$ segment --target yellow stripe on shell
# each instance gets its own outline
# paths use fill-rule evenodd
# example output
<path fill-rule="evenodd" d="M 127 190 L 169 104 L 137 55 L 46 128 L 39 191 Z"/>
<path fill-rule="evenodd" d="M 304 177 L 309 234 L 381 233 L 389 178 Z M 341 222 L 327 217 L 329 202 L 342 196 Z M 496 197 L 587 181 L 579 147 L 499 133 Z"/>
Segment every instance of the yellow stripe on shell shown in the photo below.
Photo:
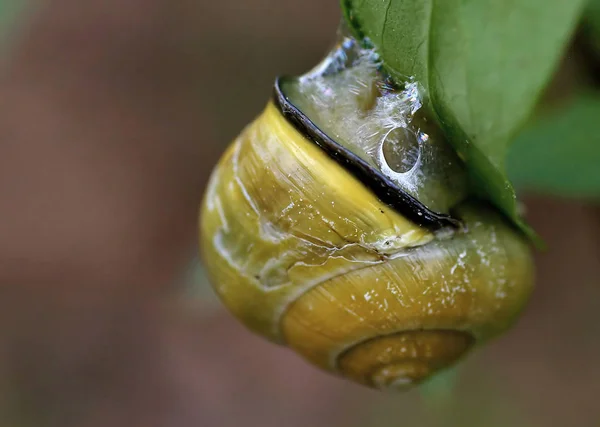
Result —
<path fill-rule="evenodd" d="M 380 201 L 371 191 L 293 127 L 270 102 L 265 110 L 236 140 L 223 156 L 212 175 L 203 203 L 201 218 L 201 237 L 204 260 L 210 278 L 224 304 L 251 329 L 279 342 L 285 341 L 280 326 L 282 317 L 292 302 L 317 285 L 333 278 L 383 263 L 386 258 L 408 247 L 420 246 L 434 239 L 429 231 L 412 223 Z"/>

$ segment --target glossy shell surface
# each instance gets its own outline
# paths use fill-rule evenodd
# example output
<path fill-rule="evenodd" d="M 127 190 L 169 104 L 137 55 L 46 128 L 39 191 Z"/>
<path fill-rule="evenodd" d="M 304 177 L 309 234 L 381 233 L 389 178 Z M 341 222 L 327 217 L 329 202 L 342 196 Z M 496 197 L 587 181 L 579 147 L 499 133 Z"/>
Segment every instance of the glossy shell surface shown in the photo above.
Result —
<path fill-rule="evenodd" d="M 213 172 L 202 206 L 201 219 L 201 239 L 203 258 L 212 283 L 224 304 L 249 328 L 275 342 L 289 346 L 315 365 L 374 388 L 399 388 L 416 383 L 454 362 L 476 344 L 498 335 L 510 326 L 523 307 L 532 289 L 533 271 L 528 245 L 498 214 L 485 206 L 470 202 L 459 205 L 454 211 L 466 227 L 443 236 L 408 219 L 382 201 L 362 182 L 335 161 L 287 120 L 272 102 L 265 110 L 230 146 Z"/>

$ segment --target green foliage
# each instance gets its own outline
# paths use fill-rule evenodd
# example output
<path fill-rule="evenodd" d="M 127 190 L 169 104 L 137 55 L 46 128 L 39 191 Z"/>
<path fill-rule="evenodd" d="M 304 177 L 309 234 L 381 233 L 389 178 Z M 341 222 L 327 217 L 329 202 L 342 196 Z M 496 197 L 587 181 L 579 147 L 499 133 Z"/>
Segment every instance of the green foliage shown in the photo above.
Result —
<path fill-rule="evenodd" d="M 529 0 L 525 1 L 463 0 L 341 0 L 344 13 L 350 25 L 358 35 L 368 37 L 377 48 L 389 72 L 399 81 L 414 78 L 424 86 L 432 108 L 454 147 L 466 161 L 478 193 L 492 201 L 520 226 L 527 230 L 518 214 L 515 192 L 505 173 L 505 160 L 507 148 L 515 135 L 532 113 L 540 95 L 553 74 L 578 21 L 585 4 L 585 0 Z"/>
<path fill-rule="evenodd" d="M 590 39 L 590 43 L 598 56 L 600 56 L 600 0 L 590 0 L 590 1 L 586 10 L 584 24 L 584 29 L 588 38 Z"/>
<path fill-rule="evenodd" d="M 600 37 L 600 0 L 590 0 L 587 6 L 586 13 L 586 22 L 593 27 L 594 30 L 599 32 L 598 34 Z"/>
<path fill-rule="evenodd" d="M 20 14 L 27 10 L 32 4 L 32 0 L 0 0 L 0 49 L 7 40 L 7 35 L 14 30 L 18 23 Z"/>
<path fill-rule="evenodd" d="M 517 187 L 542 193 L 600 200 L 600 94 L 582 94 L 570 103 L 541 117 L 525 128 L 517 138 L 509 153 L 507 164 L 509 175 Z"/>

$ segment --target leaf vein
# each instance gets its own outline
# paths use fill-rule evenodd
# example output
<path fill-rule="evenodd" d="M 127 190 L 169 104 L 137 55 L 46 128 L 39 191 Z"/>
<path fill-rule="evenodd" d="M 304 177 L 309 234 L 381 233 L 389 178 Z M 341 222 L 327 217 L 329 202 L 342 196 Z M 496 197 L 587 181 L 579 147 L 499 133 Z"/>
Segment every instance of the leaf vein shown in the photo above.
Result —
<path fill-rule="evenodd" d="M 382 48 L 382 55 L 385 56 L 386 46 L 388 45 L 384 42 L 385 38 L 385 34 L 388 26 L 389 13 L 391 8 L 392 2 L 392 0 L 388 0 L 388 4 L 387 4 L 384 16 L 383 27 L 382 26 L 381 40 L 380 44 Z"/>

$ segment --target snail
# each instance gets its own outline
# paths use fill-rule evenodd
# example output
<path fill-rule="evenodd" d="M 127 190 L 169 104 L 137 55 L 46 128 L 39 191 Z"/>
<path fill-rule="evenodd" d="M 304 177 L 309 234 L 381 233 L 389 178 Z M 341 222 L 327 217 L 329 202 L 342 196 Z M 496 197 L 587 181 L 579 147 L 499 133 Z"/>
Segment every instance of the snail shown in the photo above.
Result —
<path fill-rule="evenodd" d="M 276 79 L 272 98 L 258 118 L 229 146 L 212 173 L 202 204 L 200 218 L 201 252 L 212 284 L 223 304 L 250 329 L 274 342 L 291 348 L 314 365 L 361 384 L 378 389 L 403 389 L 420 383 L 432 375 L 454 364 L 475 347 L 509 329 L 524 307 L 532 290 L 533 268 L 528 242 L 498 211 L 470 195 L 466 167 L 427 112 L 418 82 L 408 80 L 401 85 L 389 80 L 374 49 L 346 35 L 320 65 L 301 77 Z"/>

